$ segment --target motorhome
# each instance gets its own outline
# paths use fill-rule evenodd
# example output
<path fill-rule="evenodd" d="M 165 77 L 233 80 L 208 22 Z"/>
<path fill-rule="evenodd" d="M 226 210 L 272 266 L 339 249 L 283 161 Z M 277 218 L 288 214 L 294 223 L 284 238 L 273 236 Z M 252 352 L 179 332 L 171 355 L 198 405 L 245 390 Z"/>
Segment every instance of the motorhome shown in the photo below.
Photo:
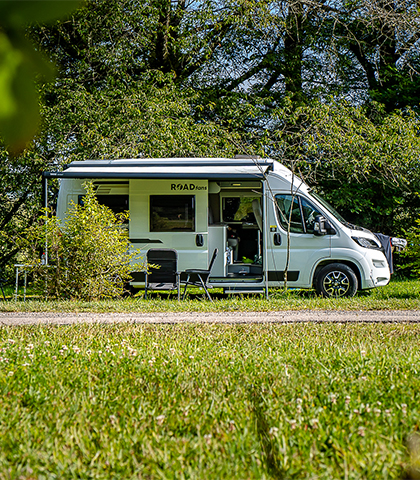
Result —
<path fill-rule="evenodd" d="M 310 187 L 285 166 L 274 160 L 239 156 L 234 158 L 181 158 L 98 160 L 74 161 L 62 171 L 44 173 L 45 178 L 60 178 L 60 187 L 57 206 L 57 216 L 64 219 L 71 202 L 81 202 L 84 194 L 84 181 L 93 181 L 99 202 L 108 206 L 116 213 L 129 210 L 130 218 L 128 227 L 131 244 L 145 256 L 149 248 L 171 248 L 178 252 L 178 270 L 207 268 L 215 248 L 219 252 L 213 267 L 210 280 L 211 285 L 230 293 L 268 292 L 268 288 L 286 285 L 295 288 L 315 288 L 318 294 L 329 297 L 353 296 L 358 289 L 370 289 L 388 284 L 390 277 L 390 268 L 382 246 L 377 237 L 366 229 L 349 224 L 323 199 L 311 191 Z M 132 286 L 138 288 L 143 286 L 142 277 L 134 276 Z"/>

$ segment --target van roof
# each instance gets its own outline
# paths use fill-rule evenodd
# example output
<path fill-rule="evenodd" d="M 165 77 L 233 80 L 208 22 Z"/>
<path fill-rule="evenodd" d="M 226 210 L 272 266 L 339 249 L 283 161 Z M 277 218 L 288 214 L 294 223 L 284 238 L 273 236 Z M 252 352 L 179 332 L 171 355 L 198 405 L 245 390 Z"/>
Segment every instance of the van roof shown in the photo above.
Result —
<path fill-rule="evenodd" d="M 44 177 L 55 178 L 142 178 L 146 179 L 161 178 L 208 179 L 253 179 L 258 178 L 263 179 L 268 172 L 274 170 L 274 160 L 254 157 L 232 159 L 228 158 L 153 158 L 107 160 L 95 160 L 75 161 L 67 165 L 62 172 L 45 172 Z"/>

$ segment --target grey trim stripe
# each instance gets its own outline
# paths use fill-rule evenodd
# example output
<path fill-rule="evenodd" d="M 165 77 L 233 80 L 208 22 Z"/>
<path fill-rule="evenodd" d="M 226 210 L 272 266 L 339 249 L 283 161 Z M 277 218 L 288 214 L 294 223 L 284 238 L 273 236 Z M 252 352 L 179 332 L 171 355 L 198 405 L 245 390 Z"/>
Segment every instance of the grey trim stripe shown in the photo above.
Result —
<path fill-rule="evenodd" d="M 163 243 L 161 240 L 157 239 L 152 239 L 143 238 L 139 239 L 130 239 L 129 241 L 132 243 L 141 243 L 145 244 L 152 243 L 158 244 L 157 243 L 161 244 Z"/>

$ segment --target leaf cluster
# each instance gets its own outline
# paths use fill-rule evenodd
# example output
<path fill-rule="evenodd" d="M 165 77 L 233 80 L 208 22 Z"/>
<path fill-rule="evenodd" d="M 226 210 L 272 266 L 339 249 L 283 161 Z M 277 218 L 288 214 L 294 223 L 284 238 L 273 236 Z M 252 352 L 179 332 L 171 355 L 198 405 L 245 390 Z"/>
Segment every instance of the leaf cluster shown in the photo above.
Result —
<path fill-rule="evenodd" d="M 98 203 L 92 183 L 86 183 L 86 194 L 81 205 L 74 204 L 69 210 L 64 224 L 55 216 L 43 216 L 41 222 L 29 229 L 25 240 L 20 239 L 26 251 L 26 260 L 33 272 L 35 290 L 43 293 L 48 297 L 92 300 L 97 299 L 118 297 L 123 294 L 125 285 L 131 278 L 130 273 L 134 270 L 143 270 L 143 265 L 139 263 L 140 259 L 136 251 L 132 251 L 125 222 L 128 218 L 128 212 L 117 216 L 107 207 Z M 39 249 L 44 246 L 48 249 L 42 255 L 49 260 L 47 265 L 39 260 Z"/>

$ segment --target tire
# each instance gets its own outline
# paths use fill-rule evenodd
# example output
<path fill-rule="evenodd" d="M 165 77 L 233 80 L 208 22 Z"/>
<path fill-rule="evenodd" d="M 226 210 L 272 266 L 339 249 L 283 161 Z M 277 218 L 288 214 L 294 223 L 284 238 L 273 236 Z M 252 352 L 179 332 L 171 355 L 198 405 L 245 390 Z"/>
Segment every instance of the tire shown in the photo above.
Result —
<path fill-rule="evenodd" d="M 315 288 L 318 295 L 329 298 L 352 297 L 356 294 L 358 287 L 358 281 L 356 275 L 352 269 L 345 264 L 337 263 L 329 264 L 321 268 L 318 273 L 315 280 Z"/>

